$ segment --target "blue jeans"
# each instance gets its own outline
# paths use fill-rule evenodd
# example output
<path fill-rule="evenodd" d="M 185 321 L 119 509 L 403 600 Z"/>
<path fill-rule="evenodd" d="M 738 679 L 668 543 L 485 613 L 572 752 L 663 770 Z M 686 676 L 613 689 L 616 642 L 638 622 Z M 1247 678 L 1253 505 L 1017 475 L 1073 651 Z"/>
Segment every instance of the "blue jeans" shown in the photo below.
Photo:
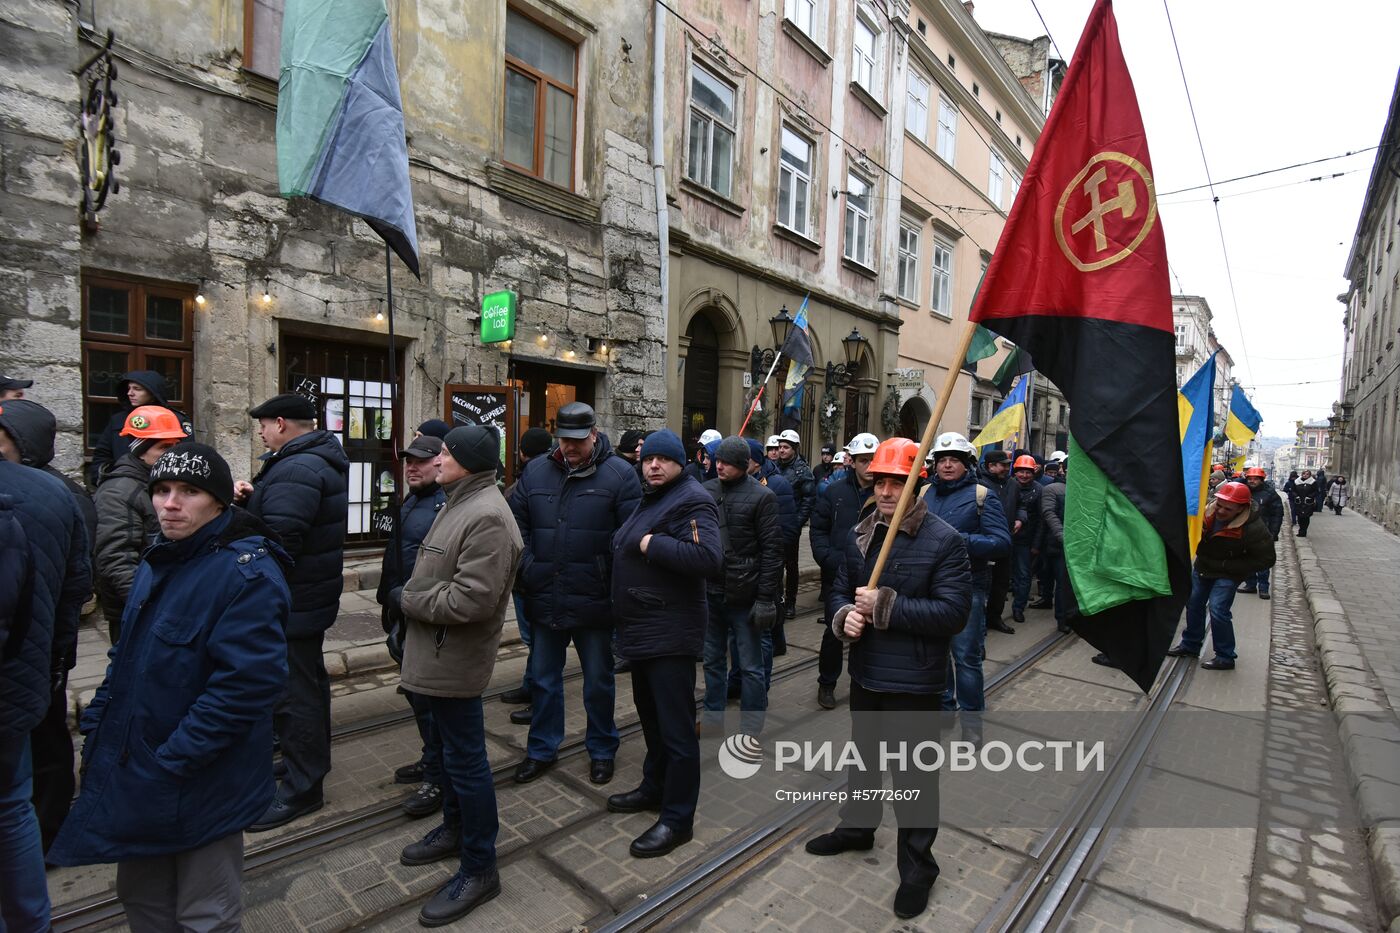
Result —
<path fill-rule="evenodd" d="M 439 786 L 445 785 L 442 767 L 442 740 L 433 722 L 430 698 L 426 695 L 405 691 L 405 694 L 412 709 L 423 746 L 421 760 L 423 768 L 423 781 Z"/>
<path fill-rule="evenodd" d="M 975 579 L 967 625 L 951 639 L 949 660 L 943 706 L 944 710 L 980 711 L 985 709 L 983 663 L 985 650 L 986 624 L 985 612 L 989 581 L 983 572 L 981 579 Z"/>
<path fill-rule="evenodd" d="M 1256 572 L 1253 577 L 1252 581 L 1258 592 L 1262 594 L 1268 594 L 1270 587 L 1271 568 L 1266 568 Z"/>
<path fill-rule="evenodd" d="M 528 649 L 532 647 L 532 626 L 524 612 L 524 605 L 522 597 L 518 594 L 513 594 L 513 602 L 518 631 L 522 642 Z M 527 662 L 520 689 L 527 691 L 532 690 L 532 679 L 527 655 Z"/>
<path fill-rule="evenodd" d="M 565 730 L 563 671 L 568 647 L 572 640 L 583 672 L 583 699 L 587 720 L 585 746 L 591 759 L 610 760 L 615 758 L 620 739 L 614 719 L 615 699 L 615 674 L 611 628 L 584 628 L 561 630 L 541 625 L 533 628 L 530 661 L 533 715 L 527 746 L 527 756 L 540 761 L 554 761 Z"/>
<path fill-rule="evenodd" d="M 30 933 L 49 929 L 50 908 L 39 824 L 32 802 L 32 761 L 29 735 L 25 734 L 0 737 L 0 928 L 15 933 Z"/>
<path fill-rule="evenodd" d="M 1029 602 L 1031 579 L 1031 548 L 1029 543 L 1023 545 L 1017 543 L 1013 545 L 1012 558 L 1012 586 L 1013 598 L 1012 605 L 1013 615 L 1023 614 Z"/>
<path fill-rule="evenodd" d="M 1231 610 L 1238 581 L 1226 578 L 1216 579 L 1203 579 L 1193 571 L 1191 592 L 1186 607 L 1186 626 L 1181 639 L 1181 645 L 1191 651 L 1199 652 L 1203 646 L 1208 610 L 1210 619 L 1212 644 L 1216 657 L 1226 660 L 1236 660 L 1236 645 Z"/>
<path fill-rule="evenodd" d="M 765 690 L 770 690 L 775 647 L 775 632 L 779 632 L 776 624 L 773 630 L 762 632 L 761 637 Z M 742 668 L 740 664 L 736 633 L 731 629 L 728 640 L 729 660 L 727 683 L 728 688 L 742 687 Z"/>
<path fill-rule="evenodd" d="M 486 752 L 482 702 L 480 698 L 450 698 L 433 696 L 429 698 L 435 726 L 442 739 L 443 767 L 448 786 L 444 790 L 444 823 L 450 828 L 459 828 L 461 853 L 460 868 L 466 875 L 479 875 L 495 869 L 498 821 L 494 782 Z"/>
<path fill-rule="evenodd" d="M 767 705 L 767 690 L 764 671 L 763 636 L 749 620 L 751 603 L 732 609 L 721 599 L 710 598 L 704 649 L 705 682 L 704 708 L 707 713 L 719 715 L 726 709 L 729 638 L 732 632 L 735 639 L 741 682 L 741 724 L 745 734 L 756 735 L 761 732 Z"/>

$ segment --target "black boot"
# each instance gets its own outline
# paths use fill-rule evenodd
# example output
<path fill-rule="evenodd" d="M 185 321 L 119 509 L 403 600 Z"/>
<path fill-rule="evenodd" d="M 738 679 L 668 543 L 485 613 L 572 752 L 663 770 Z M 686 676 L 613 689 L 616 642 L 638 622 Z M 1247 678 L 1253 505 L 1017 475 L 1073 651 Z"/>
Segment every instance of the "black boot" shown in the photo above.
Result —
<path fill-rule="evenodd" d="M 441 888 L 421 910 L 419 920 L 421 926 L 432 927 L 445 925 L 463 917 L 477 907 L 500 894 L 500 875 L 493 869 L 486 873 L 469 877 L 460 872 Z"/>
<path fill-rule="evenodd" d="M 874 831 L 839 827 L 834 831 L 809 839 L 804 847 L 807 853 L 818 856 L 831 856 L 850 851 L 868 851 L 874 847 Z"/>
<path fill-rule="evenodd" d="M 460 828 L 443 823 L 431 830 L 419 841 L 406 846 L 401 850 L 400 863 L 407 866 L 417 866 L 429 864 L 460 855 Z"/>
<path fill-rule="evenodd" d="M 691 829 L 675 829 L 659 821 L 630 843 L 629 851 L 636 858 L 649 858 L 665 856 L 681 845 L 691 841 L 694 833 Z"/>
<path fill-rule="evenodd" d="M 895 914 L 902 919 L 909 919 L 924 913 L 927 908 L 931 887 L 910 883 L 901 882 L 898 888 L 894 899 L 893 908 Z"/>

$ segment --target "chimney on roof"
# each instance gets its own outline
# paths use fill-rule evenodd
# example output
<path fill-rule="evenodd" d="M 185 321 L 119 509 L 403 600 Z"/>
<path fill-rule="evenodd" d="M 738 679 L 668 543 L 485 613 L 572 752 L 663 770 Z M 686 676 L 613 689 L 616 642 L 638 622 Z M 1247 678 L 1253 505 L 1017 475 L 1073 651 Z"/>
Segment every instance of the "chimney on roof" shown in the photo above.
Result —
<path fill-rule="evenodd" d="M 969 16 L 973 16 L 975 5 L 973 0 L 964 0 L 963 4 Z"/>

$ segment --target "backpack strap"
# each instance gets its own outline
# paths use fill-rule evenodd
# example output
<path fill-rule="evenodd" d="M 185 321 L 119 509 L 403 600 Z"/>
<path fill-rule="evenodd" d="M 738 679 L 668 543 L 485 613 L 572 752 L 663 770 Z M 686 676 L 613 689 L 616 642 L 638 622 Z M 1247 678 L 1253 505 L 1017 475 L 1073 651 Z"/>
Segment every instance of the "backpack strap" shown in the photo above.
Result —
<path fill-rule="evenodd" d="M 984 485 L 978 484 L 976 488 L 976 497 L 977 513 L 980 520 L 984 510 L 984 506 L 989 489 Z"/>

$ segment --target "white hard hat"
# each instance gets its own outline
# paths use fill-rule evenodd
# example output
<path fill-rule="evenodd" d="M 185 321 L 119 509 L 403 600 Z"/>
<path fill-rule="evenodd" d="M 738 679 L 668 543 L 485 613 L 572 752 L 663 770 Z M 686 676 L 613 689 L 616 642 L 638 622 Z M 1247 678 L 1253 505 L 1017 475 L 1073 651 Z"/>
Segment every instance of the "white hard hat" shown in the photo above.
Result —
<path fill-rule="evenodd" d="M 838 464 L 846 464 L 848 460 L 848 453 L 844 450 L 840 450 L 833 456 L 833 463 Z"/>
<path fill-rule="evenodd" d="M 778 440 L 796 446 L 800 444 L 800 438 L 797 432 L 792 429 L 787 429 L 778 434 Z"/>
<path fill-rule="evenodd" d="M 706 430 L 700 435 L 699 440 L 700 444 L 706 445 L 714 441 L 718 441 L 723 439 L 723 435 L 717 430 L 712 428 Z"/>
<path fill-rule="evenodd" d="M 977 451 L 964 435 L 956 432 L 945 432 L 937 437 L 929 455 L 935 461 L 940 453 L 956 453 L 966 461 L 975 462 Z"/>
<path fill-rule="evenodd" d="M 765 445 L 765 449 L 769 449 L 777 447 L 780 439 L 778 435 L 772 435 L 768 437 Z"/>
<path fill-rule="evenodd" d="M 1065 462 L 1068 458 L 1068 454 L 1063 451 L 1056 450 L 1048 457 L 1048 462 L 1059 463 Z"/>
<path fill-rule="evenodd" d="M 879 444 L 878 438 L 871 433 L 863 432 L 852 437 L 845 448 L 845 452 L 851 455 L 874 454 Z"/>

